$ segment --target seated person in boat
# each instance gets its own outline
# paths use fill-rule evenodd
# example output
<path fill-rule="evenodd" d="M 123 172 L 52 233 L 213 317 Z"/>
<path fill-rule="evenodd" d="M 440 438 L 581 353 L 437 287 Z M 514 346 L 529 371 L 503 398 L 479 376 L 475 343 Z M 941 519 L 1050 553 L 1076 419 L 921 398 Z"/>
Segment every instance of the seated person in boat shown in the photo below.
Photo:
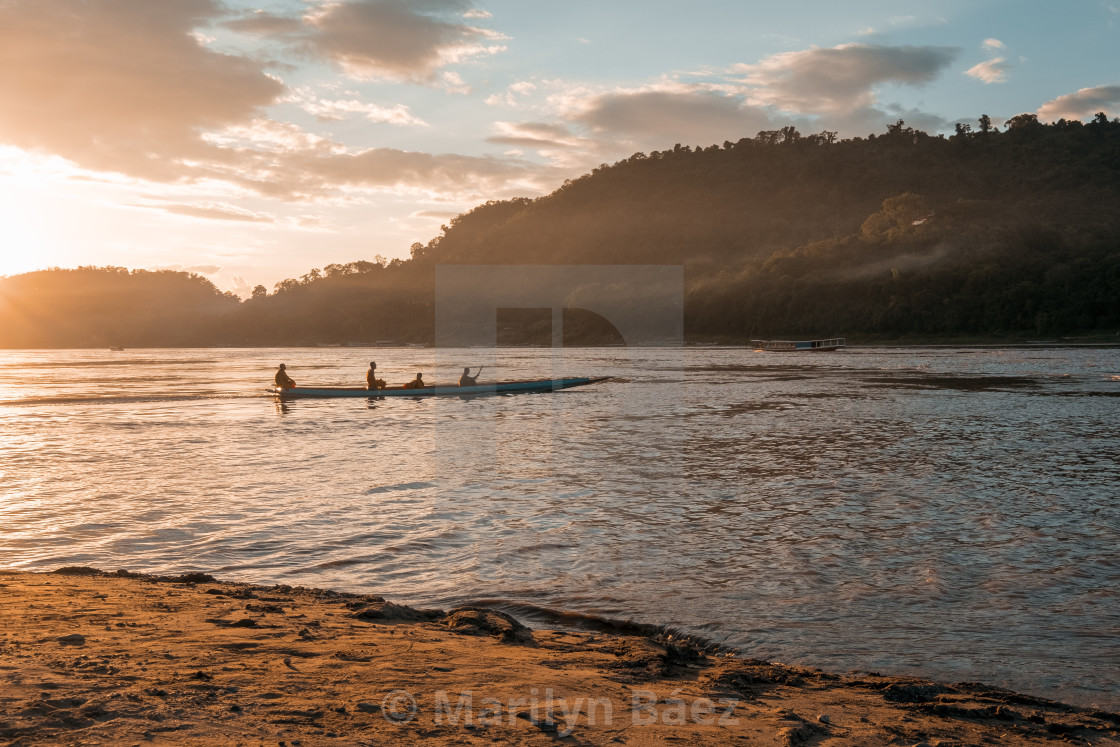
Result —
<path fill-rule="evenodd" d="M 403 385 L 403 389 L 414 389 L 423 388 L 426 386 L 422 378 L 422 373 L 418 373 L 415 379 Z"/>
<path fill-rule="evenodd" d="M 383 389 L 387 386 L 385 381 L 376 377 L 376 362 L 370 362 L 370 367 L 366 374 L 367 382 L 367 389 Z"/>
<path fill-rule="evenodd" d="M 479 367 L 479 371 L 472 377 L 469 372 L 469 367 L 464 367 L 462 376 L 459 381 L 459 387 L 474 386 L 477 384 L 477 378 L 481 371 L 482 367 Z"/>
<path fill-rule="evenodd" d="M 296 382 L 290 378 L 286 371 L 286 365 L 281 362 L 275 376 L 275 382 L 276 386 L 282 389 L 290 389 L 296 387 Z"/>

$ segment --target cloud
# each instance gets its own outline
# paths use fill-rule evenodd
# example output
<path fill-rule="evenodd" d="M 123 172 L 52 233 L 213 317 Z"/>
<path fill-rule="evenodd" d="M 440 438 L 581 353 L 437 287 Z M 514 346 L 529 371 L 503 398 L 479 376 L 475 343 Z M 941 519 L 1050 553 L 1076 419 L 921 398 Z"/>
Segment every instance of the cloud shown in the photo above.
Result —
<path fill-rule="evenodd" d="M 389 107 L 360 101 L 355 99 L 333 100 L 312 98 L 299 101 L 300 108 L 324 121 L 342 121 L 350 114 L 359 114 L 374 123 L 386 123 L 403 126 L 429 127 L 428 123 L 412 114 L 409 107 L 400 104 Z"/>
<path fill-rule="evenodd" d="M 285 159 L 284 170 L 270 181 L 258 184 L 262 191 L 274 190 L 279 194 L 291 194 L 313 196 L 346 189 L 411 191 L 440 194 L 445 197 L 473 199 L 507 191 L 514 184 L 539 189 L 546 183 L 540 169 L 516 160 L 451 154 L 435 154 L 386 148 L 372 148 L 363 151 L 332 155 L 314 154 L 293 154 Z"/>
<path fill-rule="evenodd" d="M 475 57 L 495 54 L 506 49 L 495 42 L 506 37 L 492 31 L 464 24 L 458 21 L 472 10 L 466 0 L 338 0 L 328 2 L 309 11 L 303 19 L 309 30 L 305 40 L 308 47 L 341 66 L 349 75 L 359 78 L 383 77 L 428 82 L 434 80 L 436 71 L 449 64 Z"/>
<path fill-rule="evenodd" d="M 451 93 L 469 93 L 469 89 L 455 73 L 436 74 L 450 64 L 499 53 L 506 48 L 497 42 L 508 38 L 495 31 L 463 23 L 462 19 L 486 19 L 492 17 L 488 11 L 471 8 L 470 0 L 307 0 L 312 6 L 300 17 L 278 15 L 259 10 L 225 22 L 223 26 L 240 33 L 272 38 L 287 43 L 291 51 L 331 60 L 352 77 L 362 79 L 384 78 L 429 84 L 438 82 Z"/>
<path fill-rule="evenodd" d="M 224 22 L 223 26 L 237 32 L 255 35 L 280 37 L 298 35 L 304 28 L 301 20 L 297 18 L 274 15 L 258 9 L 252 14 Z"/>
<path fill-rule="evenodd" d="M 328 229 L 328 224 L 324 221 L 322 217 L 314 215 L 299 215 L 288 220 L 289 225 L 300 229 L 312 231 L 321 231 Z"/>
<path fill-rule="evenodd" d="M 246 279 L 239 275 L 234 275 L 230 283 L 231 291 L 243 300 L 251 297 L 252 293 L 253 287 Z"/>
<path fill-rule="evenodd" d="M 875 104 L 874 85 L 885 83 L 919 86 L 934 80 L 957 56 L 959 49 L 951 47 L 887 46 L 854 43 L 828 48 L 819 48 L 776 54 L 753 65 L 737 65 L 732 70 L 742 75 L 742 80 L 749 88 L 748 100 L 757 105 L 774 107 L 780 111 L 817 114 L 848 113 Z"/>
<path fill-rule="evenodd" d="M 878 100 L 877 87 L 886 84 L 920 86 L 933 81 L 952 64 L 960 49 L 947 47 L 889 46 L 853 43 L 825 49 L 815 48 L 770 56 L 755 64 L 739 64 L 719 74 L 708 74 L 708 82 L 690 84 L 668 80 L 639 89 L 596 93 L 574 90 L 550 98 L 566 120 L 582 125 L 603 139 L 605 148 L 613 136 L 616 145 L 630 144 L 661 149 L 677 142 L 703 145 L 752 136 L 758 131 L 793 125 L 807 133 L 823 127 L 848 133 L 863 133 L 882 129 L 885 124 L 903 116 L 911 126 L 937 129 L 947 125 L 942 117 Z"/>
<path fill-rule="evenodd" d="M 604 160 L 639 151 L 668 149 L 677 143 L 708 145 L 754 136 L 759 130 L 771 128 L 775 124 L 768 112 L 745 103 L 740 86 L 717 83 L 686 83 L 667 78 L 641 87 L 605 89 L 554 80 L 516 83 L 505 94 L 524 98 L 517 101 L 518 107 L 533 111 L 541 118 L 519 122 L 494 122 L 495 132 L 486 142 L 513 147 L 506 155 L 520 155 L 518 148 L 531 149 L 569 176 L 572 170 L 594 167 Z M 788 116 L 781 124 L 790 124 Z"/>
<path fill-rule="evenodd" d="M 510 85 L 504 93 L 498 94 L 494 94 L 485 99 L 485 103 L 492 106 L 503 105 L 514 107 L 518 104 L 520 100 L 529 95 L 537 89 L 537 85 L 530 81 L 520 81 Z"/>
<path fill-rule="evenodd" d="M 1102 111 L 1108 114 L 1113 114 L 1120 110 L 1120 85 L 1106 85 L 1089 88 L 1083 88 L 1072 94 L 1065 94 L 1043 104 L 1038 110 L 1039 117 L 1044 121 L 1055 121 L 1060 118 L 1071 119 L 1080 119 L 1090 117 Z"/>
<path fill-rule="evenodd" d="M 992 59 L 979 63 L 968 69 L 965 74 L 988 84 L 1006 81 L 1007 73 L 1013 66 L 1005 61 L 1003 57 L 997 57 Z"/>
<path fill-rule="evenodd" d="M 659 148 L 668 147 L 675 143 L 709 144 L 753 136 L 757 131 L 771 127 L 773 123 L 767 113 L 757 108 L 744 105 L 739 98 L 696 87 L 680 87 L 673 90 L 647 90 L 612 92 L 592 97 L 573 119 L 596 133 L 614 138 L 632 146 Z"/>
<path fill-rule="evenodd" d="M 0 5 L 0 142 L 59 155 L 87 168 L 169 180 L 183 175 L 182 162 L 221 157 L 217 150 L 200 136 L 202 131 L 247 121 L 281 94 L 282 84 L 265 74 L 258 62 L 208 50 L 193 34 L 195 27 L 216 17 L 220 11 L 212 0 L 185 0 L 173 3 L 153 3 L 146 0 L 89 0 L 80 4 L 61 0 L 9 0 Z"/>
<path fill-rule="evenodd" d="M 186 266 L 179 264 L 163 265 L 151 266 L 147 269 L 154 272 L 163 271 L 182 272 L 193 273 L 204 275 L 212 275 L 220 272 L 223 268 L 217 265 L 202 265 Z"/>
<path fill-rule="evenodd" d="M 1006 82 L 1007 74 L 1014 66 L 1002 56 L 996 56 L 979 63 L 966 70 L 965 74 L 987 84 Z M 987 52 L 996 54 L 1007 46 L 1001 41 L 994 38 L 986 38 L 981 45 Z M 1021 57 L 1020 62 L 1025 61 Z"/>
<path fill-rule="evenodd" d="M 205 219 L 227 220 L 264 223 L 275 223 L 275 217 L 262 213 L 256 213 L 230 205 L 211 203 L 197 205 L 187 204 L 168 204 L 154 206 L 169 213 Z"/>
<path fill-rule="evenodd" d="M 442 89 L 448 93 L 461 94 L 465 95 L 470 94 L 472 90 L 470 86 L 466 84 L 458 73 L 453 71 L 443 71 L 440 76 L 440 82 Z"/>
<path fill-rule="evenodd" d="M 892 123 L 899 119 L 903 119 L 907 126 L 925 132 L 935 132 L 948 129 L 952 123 L 947 119 L 939 115 L 911 108 L 907 108 L 895 105 L 891 105 L 884 108 L 884 112 L 874 111 L 875 118 L 867 122 L 871 129 L 878 129 L 883 127 L 884 123 L 883 114 L 889 115 L 888 121 Z"/>
<path fill-rule="evenodd" d="M 791 125 L 806 133 L 827 129 L 854 135 L 883 130 L 886 124 L 902 117 L 909 125 L 927 130 L 943 129 L 948 123 L 937 115 L 876 100 L 875 85 L 882 83 L 922 84 L 936 78 L 958 53 L 956 49 L 846 45 L 826 50 L 813 49 L 770 57 L 755 65 L 739 65 L 724 71 L 701 71 L 691 74 L 702 83 L 666 78 L 641 87 L 606 89 L 548 80 L 519 83 L 489 101 L 535 112 L 539 117 L 528 121 L 494 123 L 497 131 L 486 140 L 491 143 L 534 150 L 558 168 L 588 167 L 628 152 L 666 149 L 677 143 L 704 146 L 753 137 L 757 132 Z"/>
<path fill-rule="evenodd" d="M 921 86 L 937 79 L 960 53 L 960 48 L 848 44 L 829 48 L 813 48 L 767 57 L 752 65 L 740 64 L 721 71 L 703 71 L 691 74 L 698 82 L 685 82 L 672 77 L 640 87 L 605 90 L 550 81 L 525 82 L 492 97 L 486 102 L 550 114 L 570 126 L 566 130 L 546 129 L 543 122 L 498 123 L 499 132 L 488 141 L 518 147 L 557 149 L 552 152 L 538 151 L 558 164 L 573 164 L 578 149 L 586 156 L 610 157 L 629 149 L 664 149 L 675 143 L 710 144 L 754 136 L 758 131 L 776 129 L 790 124 L 806 133 L 822 128 L 860 134 L 881 129 L 901 116 L 913 127 L 941 129 L 947 123 L 939 116 L 878 101 L 878 86 L 887 84 Z M 542 89 L 549 91 L 542 104 L 539 98 Z"/>
<path fill-rule="evenodd" d="M 537 148 L 565 148 L 587 146 L 590 142 L 572 133 L 568 126 L 562 123 L 526 122 L 514 123 L 498 121 L 495 126 L 501 134 L 486 138 L 487 142 L 496 144 Z"/>

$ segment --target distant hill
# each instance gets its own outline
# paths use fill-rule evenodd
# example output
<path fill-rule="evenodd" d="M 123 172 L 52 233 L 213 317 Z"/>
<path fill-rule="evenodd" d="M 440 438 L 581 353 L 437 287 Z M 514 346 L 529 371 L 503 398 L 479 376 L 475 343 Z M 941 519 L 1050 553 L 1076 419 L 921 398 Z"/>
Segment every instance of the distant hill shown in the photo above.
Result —
<path fill-rule="evenodd" d="M 753 337 L 921 338 L 1043 336 L 1120 332 L 1120 121 L 1038 123 L 1034 115 L 1019 115 L 1003 132 L 960 127 L 953 137 L 930 136 L 897 122 L 884 135 L 838 141 L 832 133 L 802 136 L 791 127 L 707 148 L 677 146 L 601 167 L 544 197 L 486 203 L 454 219 L 428 245 L 414 244 L 411 260 L 327 266 L 240 303 L 193 276 L 175 274 L 177 319 L 168 327 L 163 296 L 147 307 L 146 289 L 162 274 L 106 270 L 54 271 L 0 279 L 0 345 L 167 344 L 293 344 L 432 340 L 433 270 L 437 264 L 684 264 L 686 281 L 685 330 L 688 339 L 737 341 Z M 575 318 L 570 343 L 617 340 L 592 320 Z M 505 331 L 505 340 L 548 339 L 534 328 Z M 82 287 L 73 272 L 110 273 L 109 280 Z M 12 297 L 37 306 L 37 317 L 14 316 Z M 26 292 L 31 277 L 55 302 L 33 302 Z M 121 297 L 116 306 L 97 297 L 110 291 Z M 49 307 L 72 310 L 51 317 Z"/>
<path fill-rule="evenodd" d="M 220 292 L 209 280 L 197 275 L 182 272 L 83 267 L 75 269 L 53 269 L 0 278 L 0 348 L 65 348 L 127 346 L 198 346 L 212 344 L 220 332 L 222 323 L 239 312 L 240 301 L 236 296 Z"/>

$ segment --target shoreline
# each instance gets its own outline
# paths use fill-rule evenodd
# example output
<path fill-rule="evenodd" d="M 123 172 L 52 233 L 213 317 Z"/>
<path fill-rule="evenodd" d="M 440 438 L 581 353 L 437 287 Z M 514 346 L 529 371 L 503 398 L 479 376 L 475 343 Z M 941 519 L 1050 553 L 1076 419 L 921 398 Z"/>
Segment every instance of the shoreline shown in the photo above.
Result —
<path fill-rule="evenodd" d="M 51 573 L 0 570 L 0 745 L 60 744 L 335 745 L 426 744 L 660 744 L 681 739 L 690 744 L 845 745 L 1120 744 L 1120 714 L 1072 706 L 974 682 L 951 684 L 911 677 L 885 677 L 866 672 L 841 674 L 756 660 L 713 650 L 704 642 L 638 623 L 624 633 L 653 632 L 652 636 L 576 630 L 529 630 L 509 615 L 483 607 L 442 610 L 416 610 L 373 596 L 299 587 L 223 582 L 201 573 L 171 577 L 68 567 Z"/>
<path fill-rule="evenodd" d="M 1095 334 L 1060 336 L 1050 339 L 1041 339 L 1036 336 L 975 337 L 969 336 L 917 336 L 910 338 L 893 338 L 874 336 L 847 335 L 846 349 L 948 348 L 1007 349 L 1059 349 L 1072 348 L 1111 349 L 1120 348 L 1120 333 L 1101 333 Z M 74 351 L 116 352 L 167 350 L 322 350 L 341 351 L 378 350 L 382 351 L 460 349 L 455 347 L 442 347 L 429 343 L 403 343 L 391 345 L 361 344 L 304 343 L 284 345 L 204 345 L 170 346 L 137 345 L 125 347 L 96 346 L 92 347 L 0 347 L 0 352 L 51 352 Z M 570 343 L 562 347 L 572 349 L 622 349 L 707 348 L 754 349 L 747 337 L 718 336 L 689 338 L 677 344 L 599 345 Z M 550 350 L 550 345 L 495 345 L 481 347 L 496 350 Z M 776 339 L 809 339 L 813 336 L 787 335 Z"/>

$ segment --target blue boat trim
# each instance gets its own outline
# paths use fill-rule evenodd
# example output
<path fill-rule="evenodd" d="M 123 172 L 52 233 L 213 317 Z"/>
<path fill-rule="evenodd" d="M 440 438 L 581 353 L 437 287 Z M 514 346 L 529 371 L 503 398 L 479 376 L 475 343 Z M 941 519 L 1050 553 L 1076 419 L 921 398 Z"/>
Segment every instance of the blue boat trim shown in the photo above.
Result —
<path fill-rule="evenodd" d="M 582 386 L 607 380 L 612 377 L 567 377 L 565 378 L 522 381 L 499 382 L 463 387 L 452 385 L 437 385 L 411 389 L 396 387 L 374 390 L 363 388 L 325 387 L 300 387 L 285 389 L 274 387 L 267 390 L 281 399 L 310 398 L 371 398 L 394 397 L 471 396 L 513 393 L 548 392 Z"/>

